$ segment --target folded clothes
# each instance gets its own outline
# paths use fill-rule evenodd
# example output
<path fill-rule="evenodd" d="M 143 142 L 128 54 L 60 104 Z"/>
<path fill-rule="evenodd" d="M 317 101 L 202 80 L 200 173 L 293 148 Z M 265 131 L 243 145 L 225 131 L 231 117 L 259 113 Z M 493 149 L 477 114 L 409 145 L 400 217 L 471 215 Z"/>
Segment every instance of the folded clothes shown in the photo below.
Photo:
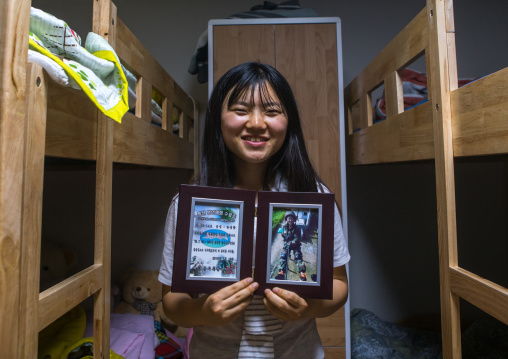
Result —
<path fill-rule="evenodd" d="M 399 72 L 402 83 L 404 106 L 404 110 L 407 110 L 411 108 L 427 101 L 428 94 L 427 81 L 427 77 L 425 73 L 420 72 L 410 69 L 404 69 Z M 386 106 L 384 90 L 380 98 L 376 99 L 374 106 L 374 110 L 373 119 L 374 123 L 386 119 Z M 464 78 L 458 80 L 458 86 L 461 87 L 475 80 L 472 78 Z"/>

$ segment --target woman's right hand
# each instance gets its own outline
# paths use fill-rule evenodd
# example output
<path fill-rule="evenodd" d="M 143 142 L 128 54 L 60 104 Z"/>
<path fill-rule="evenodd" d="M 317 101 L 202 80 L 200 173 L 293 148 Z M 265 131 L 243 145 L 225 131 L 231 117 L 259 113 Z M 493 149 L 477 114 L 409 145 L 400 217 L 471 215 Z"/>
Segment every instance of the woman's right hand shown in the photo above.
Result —
<path fill-rule="evenodd" d="M 246 308 L 252 299 L 252 295 L 259 285 L 250 278 L 246 278 L 209 295 L 205 295 L 199 298 L 201 302 L 201 311 L 202 317 L 200 323 L 202 320 L 202 325 L 223 325 L 231 322 L 239 316 Z"/>

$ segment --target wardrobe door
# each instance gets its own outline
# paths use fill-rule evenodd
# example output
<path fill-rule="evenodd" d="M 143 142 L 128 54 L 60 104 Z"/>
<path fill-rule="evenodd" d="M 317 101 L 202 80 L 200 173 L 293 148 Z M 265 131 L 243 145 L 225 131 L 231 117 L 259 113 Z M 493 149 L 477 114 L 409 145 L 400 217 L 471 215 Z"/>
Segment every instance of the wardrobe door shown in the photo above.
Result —
<path fill-rule="evenodd" d="M 337 60 L 337 38 L 336 24 L 326 24 L 306 24 L 276 25 L 275 37 L 276 49 L 276 67 L 286 78 L 294 91 L 298 104 L 307 147 L 313 165 L 320 176 L 332 192 L 336 193 L 336 200 L 340 207 L 341 200 L 339 120 L 338 67 Z"/>
<path fill-rule="evenodd" d="M 293 90 L 298 103 L 306 144 L 310 158 L 316 170 L 325 183 L 335 195 L 337 203 L 341 205 L 340 144 L 338 76 L 337 45 L 337 24 L 329 23 L 321 24 L 298 24 L 276 25 L 275 35 L 276 53 L 276 67 L 287 79 Z M 329 317 L 318 319 L 318 328 L 327 358 L 345 358 L 345 333 L 344 308 Z"/>
<path fill-rule="evenodd" d="M 213 33 L 213 83 L 215 84 L 217 81 L 226 71 L 239 64 L 250 61 L 258 61 L 275 67 L 274 30 L 274 25 L 236 25 L 214 26 Z"/>
<path fill-rule="evenodd" d="M 299 24 L 239 25 L 215 25 L 213 29 L 213 79 L 214 85 L 222 74 L 235 65 L 248 61 L 259 61 L 274 66 L 286 77 L 294 92 L 299 108 L 307 148 L 313 165 L 321 178 L 334 194 L 337 202 L 341 207 L 340 146 L 338 74 L 337 43 L 337 25 L 333 23 L 297 23 Z M 320 337 L 324 347 L 327 359 L 346 358 L 345 339 L 345 327 L 344 308 L 331 316 L 317 320 Z"/>

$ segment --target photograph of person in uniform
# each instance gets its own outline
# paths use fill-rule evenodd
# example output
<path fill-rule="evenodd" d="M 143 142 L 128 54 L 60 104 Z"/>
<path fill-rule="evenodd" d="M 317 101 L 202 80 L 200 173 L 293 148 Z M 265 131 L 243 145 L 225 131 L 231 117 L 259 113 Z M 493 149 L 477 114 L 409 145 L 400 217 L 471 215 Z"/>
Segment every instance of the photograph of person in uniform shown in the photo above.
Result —
<path fill-rule="evenodd" d="M 309 281 L 316 282 L 318 269 L 318 243 L 319 239 L 318 224 L 318 214 L 316 208 L 279 208 L 273 208 L 272 219 L 272 237 L 270 254 L 271 272 L 270 277 L 277 280 L 298 281 L 304 282 Z"/>

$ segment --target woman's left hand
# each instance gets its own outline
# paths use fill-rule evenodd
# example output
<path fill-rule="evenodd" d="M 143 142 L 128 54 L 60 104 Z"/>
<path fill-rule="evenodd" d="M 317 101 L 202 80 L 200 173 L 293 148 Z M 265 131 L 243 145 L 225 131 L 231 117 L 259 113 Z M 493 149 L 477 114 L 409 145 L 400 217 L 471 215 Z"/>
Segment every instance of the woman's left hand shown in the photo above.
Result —
<path fill-rule="evenodd" d="M 273 288 L 273 290 L 267 289 L 265 291 L 264 303 L 266 307 L 272 314 L 280 319 L 287 321 L 292 321 L 300 319 L 320 318 L 328 316 L 332 314 L 345 304 L 347 299 L 348 289 L 347 271 L 344 265 L 333 268 L 333 297 L 331 300 L 325 299 L 310 299 L 306 300 L 302 298 L 295 293 L 278 287 Z"/>
<path fill-rule="evenodd" d="M 266 307 L 271 314 L 280 319 L 286 321 L 294 321 L 302 318 L 308 308 L 308 303 L 294 292 L 276 287 L 272 290 L 268 289 L 265 290 L 265 297 L 263 300 Z"/>

